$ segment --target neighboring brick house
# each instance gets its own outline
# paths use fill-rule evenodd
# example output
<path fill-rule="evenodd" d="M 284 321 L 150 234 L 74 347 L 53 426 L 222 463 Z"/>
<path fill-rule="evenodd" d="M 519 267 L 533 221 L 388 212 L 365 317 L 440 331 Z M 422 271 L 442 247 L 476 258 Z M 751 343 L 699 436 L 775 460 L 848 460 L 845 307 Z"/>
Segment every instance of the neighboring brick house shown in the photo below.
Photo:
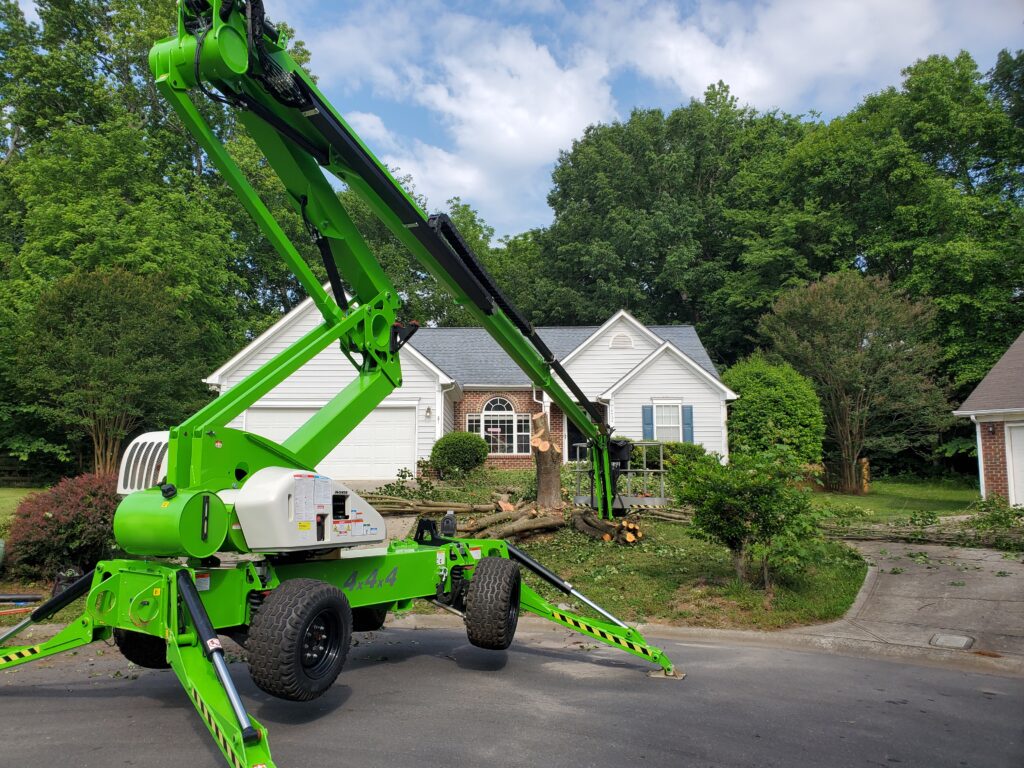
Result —
<path fill-rule="evenodd" d="M 580 434 L 541 390 L 531 387 L 529 379 L 482 328 L 422 328 L 401 351 L 404 385 L 386 398 L 318 467 L 327 474 L 346 480 L 391 479 L 402 469 L 415 470 L 417 460 L 427 458 L 435 441 L 445 433 L 463 429 L 481 434 L 491 447 L 489 465 L 516 469 L 533 466 L 529 447 L 530 415 L 549 408 L 551 428 L 566 461 L 576 457 Z M 601 326 L 538 328 L 539 334 L 588 396 L 606 410 L 616 434 L 632 438 L 699 442 L 711 451 L 727 456 L 726 402 L 737 397 L 724 385 L 692 325 L 646 326 L 622 310 Z M 327 349 L 250 408 L 230 425 L 279 441 L 288 436 L 354 378 L 353 368 L 337 349 Z M 301 304 L 205 380 L 222 393 L 322 320 L 310 301 Z"/>
<path fill-rule="evenodd" d="M 979 472 L 982 497 L 999 496 L 1016 505 L 1024 505 L 1024 333 L 1022 333 L 953 415 L 970 418 L 976 425 Z"/>

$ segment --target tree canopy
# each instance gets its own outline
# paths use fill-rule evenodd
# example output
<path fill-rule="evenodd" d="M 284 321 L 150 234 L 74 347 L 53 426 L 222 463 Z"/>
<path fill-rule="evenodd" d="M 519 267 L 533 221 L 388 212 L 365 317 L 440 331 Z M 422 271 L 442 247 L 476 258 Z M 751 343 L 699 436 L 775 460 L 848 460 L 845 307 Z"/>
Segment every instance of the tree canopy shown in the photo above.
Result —
<path fill-rule="evenodd" d="M 928 303 L 906 299 L 883 278 L 865 277 L 855 271 L 845 271 L 784 293 L 760 322 L 761 332 L 770 341 L 773 351 L 815 384 L 828 429 L 829 446 L 836 460 L 830 463 L 840 490 L 853 493 L 859 489 L 857 461 L 869 450 L 889 455 L 935 443 L 950 417 L 944 388 L 934 377 L 939 358 L 939 346 L 934 341 L 934 309 Z"/>

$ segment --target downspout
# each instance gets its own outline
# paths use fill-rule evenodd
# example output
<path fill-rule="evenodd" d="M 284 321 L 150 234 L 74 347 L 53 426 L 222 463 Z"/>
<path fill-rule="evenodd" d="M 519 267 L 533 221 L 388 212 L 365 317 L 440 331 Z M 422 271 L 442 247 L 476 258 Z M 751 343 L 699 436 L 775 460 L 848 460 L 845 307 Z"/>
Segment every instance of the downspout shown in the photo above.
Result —
<path fill-rule="evenodd" d="M 533 401 L 541 405 L 542 407 L 542 411 L 550 417 L 550 401 L 546 394 L 541 389 L 541 398 L 537 399 L 537 388 L 531 385 L 531 394 Z"/>
<path fill-rule="evenodd" d="M 437 416 L 437 421 L 435 427 L 435 441 L 444 435 L 444 411 L 447 393 L 452 391 L 458 385 L 453 379 L 449 384 L 443 385 L 439 388 L 436 402 Z"/>

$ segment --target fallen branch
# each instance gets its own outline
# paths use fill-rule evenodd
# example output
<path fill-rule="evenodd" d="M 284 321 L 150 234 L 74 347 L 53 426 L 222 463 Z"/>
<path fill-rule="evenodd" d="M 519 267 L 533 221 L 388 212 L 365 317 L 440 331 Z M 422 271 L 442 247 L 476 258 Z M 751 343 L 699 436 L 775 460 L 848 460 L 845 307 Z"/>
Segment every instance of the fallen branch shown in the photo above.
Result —
<path fill-rule="evenodd" d="M 501 539 L 529 532 L 544 530 L 551 530 L 559 528 L 566 524 L 565 518 L 561 515 L 539 515 L 535 517 L 524 517 L 487 530 L 480 534 L 479 538 Z"/>
<path fill-rule="evenodd" d="M 516 508 L 510 511 L 504 511 L 498 512 L 475 519 L 472 519 L 459 528 L 466 532 L 473 532 L 480 531 L 497 524 L 524 516 L 529 512 L 529 508 Z"/>

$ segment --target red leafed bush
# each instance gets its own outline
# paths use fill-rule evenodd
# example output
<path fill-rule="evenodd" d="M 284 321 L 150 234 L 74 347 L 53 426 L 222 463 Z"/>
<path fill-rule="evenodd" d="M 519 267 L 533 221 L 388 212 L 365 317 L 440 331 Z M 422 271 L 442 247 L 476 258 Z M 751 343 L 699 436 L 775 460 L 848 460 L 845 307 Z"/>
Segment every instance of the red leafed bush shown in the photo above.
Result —
<path fill-rule="evenodd" d="M 113 514 L 120 500 L 116 493 L 116 477 L 112 475 L 85 474 L 77 477 L 65 479 L 49 490 L 29 495 L 19 505 L 11 524 L 7 545 L 9 556 L 8 565 L 13 576 L 27 578 L 52 578 L 58 570 L 73 567 L 88 570 L 99 560 L 109 555 L 113 542 Z"/>

